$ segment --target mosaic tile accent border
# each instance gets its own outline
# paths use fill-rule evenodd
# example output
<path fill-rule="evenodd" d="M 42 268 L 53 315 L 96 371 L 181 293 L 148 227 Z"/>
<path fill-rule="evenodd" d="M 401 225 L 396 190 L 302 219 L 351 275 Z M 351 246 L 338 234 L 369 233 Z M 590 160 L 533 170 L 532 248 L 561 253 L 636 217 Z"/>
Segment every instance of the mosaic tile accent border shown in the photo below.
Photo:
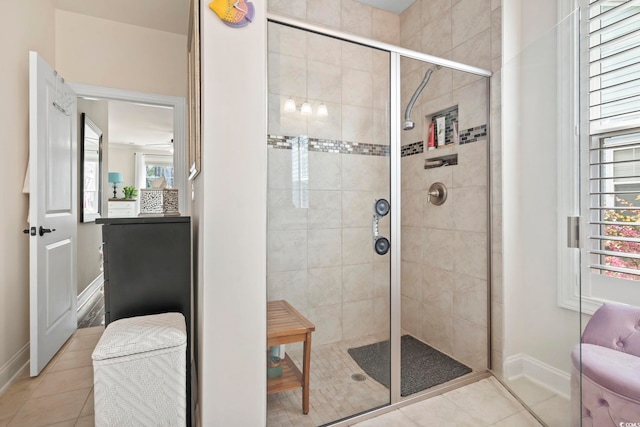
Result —
<path fill-rule="evenodd" d="M 424 152 L 424 145 L 423 141 L 419 141 L 417 142 L 405 145 L 401 147 L 401 157 L 412 156 L 410 155 L 420 154 Z"/>
<path fill-rule="evenodd" d="M 460 133 L 460 145 L 474 142 L 485 139 L 487 135 L 487 124 L 465 130 Z M 401 157 L 411 156 L 412 155 L 424 153 L 424 142 L 422 141 L 413 143 L 402 146 L 401 151 Z"/>
<path fill-rule="evenodd" d="M 348 154 L 355 154 L 377 156 L 384 156 L 386 157 L 390 155 L 390 147 L 386 145 L 350 142 L 335 140 L 312 138 L 308 138 L 308 151 Z M 297 137 L 292 136 L 267 135 L 267 146 L 278 149 L 291 149 L 291 144 L 290 140 Z"/>
<path fill-rule="evenodd" d="M 460 144 L 463 144 L 475 142 L 481 139 L 485 139 L 487 135 L 487 125 L 486 124 L 468 129 L 460 133 L 459 138 L 460 136 Z"/>
<path fill-rule="evenodd" d="M 308 147 L 309 151 L 347 154 L 355 154 L 377 156 L 382 156 L 386 157 L 390 155 L 390 147 L 386 145 L 350 142 L 335 140 L 312 138 L 308 138 Z M 464 130 L 460 132 L 460 145 L 475 142 L 486 138 L 487 132 L 487 124 Z M 297 137 L 291 136 L 267 135 L 267 146 L 278 149 L 291 149 L 291 140 Z M 401 147 L 401 157 L 405 157 L 413 155 L 424 153 L 424 141 L 417 142 L 408 144 Z"/>

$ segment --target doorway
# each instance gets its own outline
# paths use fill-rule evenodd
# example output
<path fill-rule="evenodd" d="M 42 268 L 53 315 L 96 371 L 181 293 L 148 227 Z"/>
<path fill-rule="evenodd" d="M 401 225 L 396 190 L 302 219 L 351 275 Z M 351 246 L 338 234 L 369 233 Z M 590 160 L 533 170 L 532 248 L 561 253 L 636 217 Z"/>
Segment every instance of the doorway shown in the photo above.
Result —
<path fill-rule="evenodd" d="M 79 112 L 86 112 L 103 130 L 102 216 L 109 215 L 109 198 L 113 198 L 113 184 L 108 182 L 109 171 L 123 174 L 124 182 L 116 184 L 116 197 L 122 199 L 122 186 L 132 186 L 137 189 L 151 187 L 151 181 L 162 176 L 169 186 L 179 189 L 180 213 L 188 215 L 187 190 L 185 99 L 181 97 L 175 97 L 70 83 L 78 95 Z M 78 309 L 79 327 L 99 326 L 103 322 L 104 302 L 102 292 L 103 276 L 101 272 L 102 257 L 101 252 L 101 228 L 92 222 L 79 223 L 78 234 Z"/>
<path fill-rule="evenodd" d="M 64 75 L 68 81 L 91 83 L 104 86 L 73 85 L 96 90 L 85 92 L 81 88 L 75 91 L 82 96 L 126 100 L 147 104 L 172 106 L 177 103 L 179 108 L 174 108 L 174 114 L 180 115 L 175 125 L 181 128 L 175 133 L 174 146 L 183 147 L 186 127 L 184 122 L 185 110 L 183 97 L 187 95 L 187 38 L 190 0 L 170 1 L 150 17 L 145 2 L 126 2 L 126 8 L 83 1 L 54 1 L 55 23 L 49 26 L 51 39 L 56 41 L 54 60 L 57 75 Z M 176 187 L 182 188 L 179 203 L 181 213 L 189 214 L 186 191 L 187 169 L 185 150 L 176 150 L 175 156 L 178 169 L 173 171 L 176 176 Z M 81 298 L 79 306 L 91 295 L 89 291 L 77 295 L 77 289 L 71 289 L 70 294 L 74 302 L 72 312 L 76 311 L 77 296 Z M 99 246 L 92 243 L 87 253 L 95 259 L 99 258 Z M 100 286 L 101 280 L 96 278 L 86 290 L 94 290 Z M 115 87 L 142 90 L 147 93 L 110 89 Z M 176 95 L 168 97 L 148 95 L 153 92 Z M 71 270 L 78 273 L 77 258 L 73 257 L 75 264 Z M 70 188 L 75 198 L 75 185 Z M 71 323 L 75 329 L 76 325 L 75 318 Z M 76 288 L 74 276 L 72 288 Z"/>

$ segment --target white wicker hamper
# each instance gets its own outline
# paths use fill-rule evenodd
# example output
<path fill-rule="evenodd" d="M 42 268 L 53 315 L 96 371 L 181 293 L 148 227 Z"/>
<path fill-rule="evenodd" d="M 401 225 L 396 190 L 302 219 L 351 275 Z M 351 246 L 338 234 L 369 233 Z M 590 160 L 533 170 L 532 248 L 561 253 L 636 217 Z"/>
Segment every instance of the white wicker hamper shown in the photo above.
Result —
<path fill-rule="evenodd" d="M 178 313 L 165 313 L 116 320 L 107 326 L 92 355 L 94 372 L 95 427 L 114 426 L 186 426 L 186 347 L 187 339 L 184 315 Z"/>

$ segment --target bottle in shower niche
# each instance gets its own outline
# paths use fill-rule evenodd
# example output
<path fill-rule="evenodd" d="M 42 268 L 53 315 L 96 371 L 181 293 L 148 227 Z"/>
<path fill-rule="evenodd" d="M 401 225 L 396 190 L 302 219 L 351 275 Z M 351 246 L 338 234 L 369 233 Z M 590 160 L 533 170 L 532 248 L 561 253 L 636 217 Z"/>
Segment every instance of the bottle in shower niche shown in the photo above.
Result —
<path fill-rule="evenodd" d="M 436 118 L 436 123 L 437 141 L 437 145 L 438 147 L 442 147 L 446 144 L 445 137 L 446 126 L 445 124 L 446 120 L 444 116 Z"/>
<path fill-rule="evenodd" d="M 458 124 L 459 123 L 455 122 L 453 124 L 453 139 L 452 143 L 455 144 L 459 144 L 459 129 Z"/>
<path fill-rule="evenodd" d="M 435 126 L 433 122 L 432 121 L 429 125 L 428 144 L 428 150 L 435 150 L 436 146 L 435 145 Z"/>

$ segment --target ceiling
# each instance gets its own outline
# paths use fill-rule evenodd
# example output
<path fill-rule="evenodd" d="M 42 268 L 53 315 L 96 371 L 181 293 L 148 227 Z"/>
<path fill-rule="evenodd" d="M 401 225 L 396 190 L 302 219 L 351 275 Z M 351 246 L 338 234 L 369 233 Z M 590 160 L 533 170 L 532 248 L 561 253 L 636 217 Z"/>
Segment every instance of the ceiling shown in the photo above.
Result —
<path fill-rule="evenodd" d="M 109 127 L 109 143 L 134 145 L 161 150 L 167 150 L 172 147 L 173 131 L 173 107 L 162 107 L 119 101 L 108 101 Z"/>
<path fill-rule="evenodd" d="M 54 8 L 72 12 L 124 23 L 183 35 L 188 35 L 189 0 L 52 0 Z"/>
<path fill-rule="evenodd" d="M 361 3 L 365 4 L 394 13 L 399 15 L 400 14 L 415 2 L 415 0 L 355 0 Z"/>

